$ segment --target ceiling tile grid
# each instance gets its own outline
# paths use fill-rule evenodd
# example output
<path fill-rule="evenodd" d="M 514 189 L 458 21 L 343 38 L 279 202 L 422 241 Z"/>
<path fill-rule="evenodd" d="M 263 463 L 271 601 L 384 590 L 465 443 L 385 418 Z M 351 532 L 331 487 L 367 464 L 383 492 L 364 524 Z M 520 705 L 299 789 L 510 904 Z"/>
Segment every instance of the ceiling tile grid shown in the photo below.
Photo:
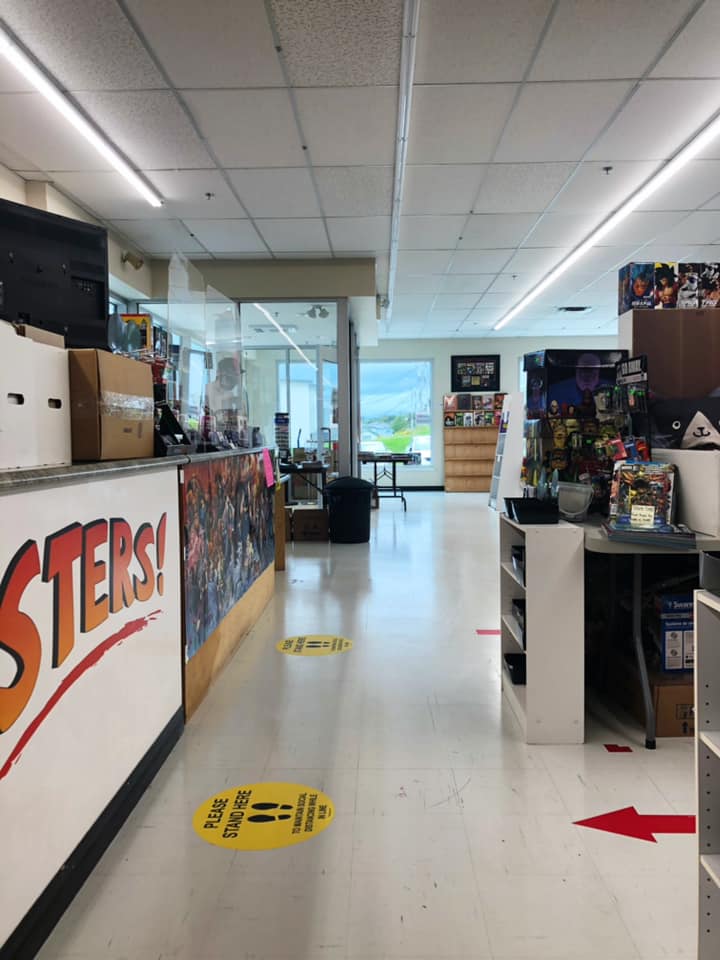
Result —
<path fill-rule="evenodd" d="M 174 0 L 171 18 L 165 0 L 0 0 L 0 15 L 164 197 L 161 210 L 150 209 L 5 63 L 0 64 L 0 161 L 31 179 L 46 178 L 152 256 L 179 250 L 199 258 L 375 256 L 377 291 L 387 292 L 403 0 L 216 0 L 204 8 L 191 0 Z M 422 0 L 390 336 L 482 336 L 597 224 L 660 167 L 720 106 L 720 75 L 714 41 L 720 22 L 720 4 L 687 0 L 616 0 Z M 502 333 L 609 330 L 614 320 L 617 265 L 635 257 L 720 259 L 720 140 L 626 220 Z M 590 313 L 569 319 L 556 309 L 574 303 L 592 306 Z"/>

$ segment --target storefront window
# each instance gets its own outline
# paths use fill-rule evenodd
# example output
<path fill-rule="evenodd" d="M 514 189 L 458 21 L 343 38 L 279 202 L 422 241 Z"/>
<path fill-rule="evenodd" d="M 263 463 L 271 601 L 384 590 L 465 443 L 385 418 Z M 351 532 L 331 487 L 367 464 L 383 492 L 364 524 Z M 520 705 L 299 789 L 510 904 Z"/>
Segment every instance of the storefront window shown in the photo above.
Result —
<path fill-rule="evenodd" d="M 433 461 L 433 448 L 431 427 L 432 361 L 360 361 L 361 450 L 378 453 L 420 453 L 421 465 L 430 466 Z"/>

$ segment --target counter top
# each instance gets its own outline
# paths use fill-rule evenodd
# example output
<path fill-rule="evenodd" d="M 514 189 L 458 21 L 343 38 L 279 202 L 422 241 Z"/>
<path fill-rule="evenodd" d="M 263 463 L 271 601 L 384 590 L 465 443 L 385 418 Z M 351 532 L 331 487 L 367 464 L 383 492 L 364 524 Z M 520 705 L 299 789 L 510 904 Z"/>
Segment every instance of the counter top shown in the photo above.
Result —
<path fill-rule="evenodd" d="M 81 463 L 68 466 L 57 466 L 0 472 L 0 496 L 41 488 L 102 480 L 121 475 L 135 474 L 244 454 L 256 454 L 262 452 L 263 447 L 257 448 L 245 448 L 209 453 L 114 461 Z"/>

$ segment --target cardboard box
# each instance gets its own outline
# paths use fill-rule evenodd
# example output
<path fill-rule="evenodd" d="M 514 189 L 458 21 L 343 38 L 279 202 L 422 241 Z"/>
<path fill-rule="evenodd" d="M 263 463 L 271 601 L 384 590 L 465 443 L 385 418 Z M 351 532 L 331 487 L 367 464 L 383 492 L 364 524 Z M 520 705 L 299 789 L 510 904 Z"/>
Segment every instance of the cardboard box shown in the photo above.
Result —
<path fill-rule="evenodd" d="M 35 342 L 40 343 L 62 349 L 65 349 L 65 336 L 36 327 L 19 323 L 15 328 L 17 335 L 22 336 Z"/>
<path fill-rule="evenodd" d="M 695 724 L 693 673 L 688 672 L 674 674 L 650 673 L 651 693 L 656 715 L 656 733 L 657 737 L 693 736 Z M 612 664 L 608 672 L 607 685 L 608 694 L 636 718 L 640 723 L 645 724 L 644 706 L 639 674 L 635 662 L 619 656 Z"/>
<path fill-rule="evenodd" d="M 660 594 L 655 597 L 655 619 L 653 635 L 659 651 L 662 668 L 664 672 L 675 672 L 694 668 L 694 602 L 692 593 L 685 594 Z"/>
<path fill-rule="evenodd" d="M 715 537 L 720 537 L 720 450 L 653 449 L 654 460 L 675 464 L 677 472 L 676 522 L 686 525 L 696 531 Z"/>
<path fill-rule="evenodd" d="M 550 415 L 582 418 L 584 406 L 590 417 L 594 416 L 595 410 L 593 397 L 596 391 L 604 386 L 614 386 L 616 379 L 615 364 L 627 358 L 627 352 L 618 350 L 540 350 L 524 355 L 524 369 L 527 374 L 527 419 L 541 419 Z"/>
<path fill-rule="evenodd" d="M 154 409 L 152 373 L 148 364 L 103 351 L 89 350 L 69 350 L 73 461 L 117 460 L 152 457 L 154 452 Z"/>
<path fill-rule="evenodd" d="M 39 467 L 69 465 L 71 461 L 71 435 L 68 357 L 66 351 L 17 335 L 12 325 L 0 321 L 0 351 L 2 358 L 0 371 L 0 469 L 27 469 Z"/>
<path fill-rule="evenodd" d="M 295 541 L 328 541 L 328 517 L 326 509 L 311 507 L 294 507 L 293 512 L 293 537 Z"/>
<path fill-rule="evenodd" d="M 630 352 L 630 356 L 646 355 L 651 389 L 659 398 L 676 399 L 693 399 L 710 396 L 720 385 L 720 309 L 680 309 L 662 310 L 634 309 L 619 318 L 619 345 Z"/>

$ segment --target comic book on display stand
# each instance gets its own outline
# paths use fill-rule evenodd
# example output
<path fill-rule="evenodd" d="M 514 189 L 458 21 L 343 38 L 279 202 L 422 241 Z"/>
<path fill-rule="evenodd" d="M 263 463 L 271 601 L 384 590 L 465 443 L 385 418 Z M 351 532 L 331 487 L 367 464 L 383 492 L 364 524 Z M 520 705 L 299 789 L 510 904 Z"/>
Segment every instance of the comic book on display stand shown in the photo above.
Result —
<path fill-rule="evenodd" d="M 602 525 L 608 539 L 650 545 L 663 545 L 686 548 L 695 545 L 695 533 L 685 526 L 675 524 L 676 478 L 676 468 L 673 464 L 638 461 L 620 461 L 615 464 L 610 497 L 610 519 Z"/>

